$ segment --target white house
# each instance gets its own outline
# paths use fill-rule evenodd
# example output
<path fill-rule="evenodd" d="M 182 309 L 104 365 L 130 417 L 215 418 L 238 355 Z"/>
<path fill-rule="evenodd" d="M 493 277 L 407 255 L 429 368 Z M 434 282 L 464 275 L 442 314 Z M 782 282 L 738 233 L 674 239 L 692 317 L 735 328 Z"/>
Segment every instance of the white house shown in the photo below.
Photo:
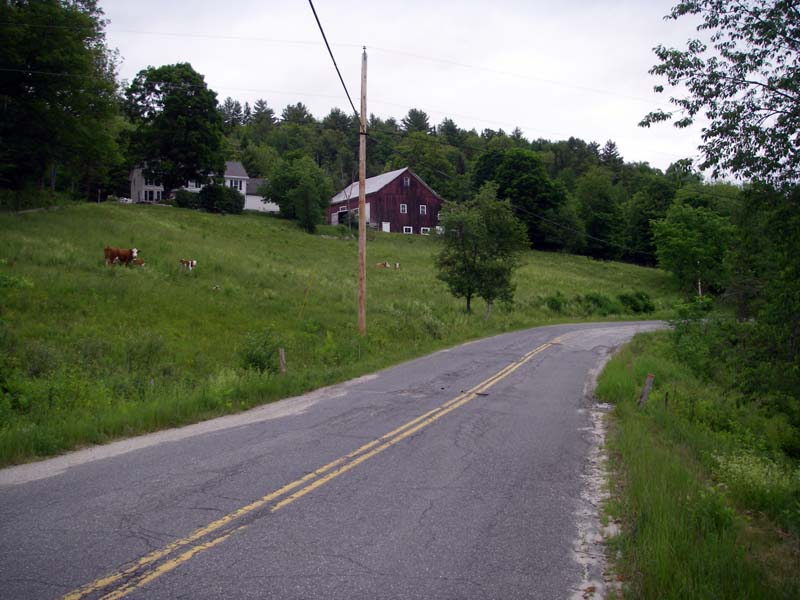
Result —
<path fill-rule="evenodd" d="M 159 202 L 163 200 L 164 187 L 156 179 L 145 178 L 142 168 L 137 167 L 130 174 L 131 188 L 131 198 L 133 202 Z M 250 179 L 241 162 L 237 161 L 225 161 L 224 186 L 234 188 L 245 196 L 248 192 L 248 183 Z M 202 189 L 203 185 L 193 181 L 189 181 L 184 189 L 188 191 L 197 193 Z"/>
<path fill-rule="evenodd" d="M 258 193 L 258 188 L 264 183 L 264 179 L 258 178 L 249 178 L 246 187 L 245 203 L 244 210 L 250 210 L 262 212 L 269 212 L 271 213 L 280 211 L 278 205 L 273 202 L 266 200 L 263 196 Z"/>

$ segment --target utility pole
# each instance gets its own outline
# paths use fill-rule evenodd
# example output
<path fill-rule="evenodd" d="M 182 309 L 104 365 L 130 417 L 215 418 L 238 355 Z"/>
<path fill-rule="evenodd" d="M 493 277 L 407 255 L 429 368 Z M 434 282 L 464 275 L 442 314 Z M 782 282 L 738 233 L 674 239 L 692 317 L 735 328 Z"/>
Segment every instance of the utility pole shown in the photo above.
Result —
<path fill-rule="evenodd" d="M 358 260 L 359 264 L 358 317 L 359 332 L 362 337 L 366 335 L 366 309 L 365 305 L 366 293 L 366 220 L 365 197 L 366 162 L 366 142 L 367 128 L 366 105 L 367 59 L 366 50 L 363 46 L 362 59 L 361 84 L 359 154 L 359 243 Z"/>

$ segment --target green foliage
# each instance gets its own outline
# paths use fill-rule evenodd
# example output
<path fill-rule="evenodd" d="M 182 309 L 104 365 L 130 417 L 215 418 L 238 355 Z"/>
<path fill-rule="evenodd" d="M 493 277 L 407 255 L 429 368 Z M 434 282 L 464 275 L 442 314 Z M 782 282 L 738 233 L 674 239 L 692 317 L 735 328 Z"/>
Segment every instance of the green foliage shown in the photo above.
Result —
<path fill-rule="evenodd" d="M 774 535 L 775 524 L 800 534 L 800 480 L 797 469 L 762 442 L 772 417 L 758 407 L 743 404 L 716 385 L 696 378 L 685 356 L 673 348 L 669 331 L 638 336 L 608 364 L 600 378 L 596 393 L 601 400 L 615 403 L 615 422 L 608 445 L 615 462 L 613 500 L 606 509 L 622 526 L 621 533 L 609 542 L 618 559 L 615 567 L 625 581 L 625 598 L 735 598 L 750 597 L 793 598 L 800 589 L 792 547 L 797 541 Z M 655 384 L 646 405 L 639 409 L 635 403 L 647 373 L 655 374 Z M 763 525 L 748 515 L 762 510 L 774 521 Z"/>
<path fill-rule="evenodd" d="M 730 220 L 704 208 L 696 208 L 683 204 L 675 204 L 668 210 L 665 218 L 652 223 L 659 266 L 673 273 L 683 288 L 688 291 L 694 288 L 704 288 L 714 291 L 723 290 L 727 282 L 727 268 L 726 257 L 731 245 L 734 230 Z"/>
<path fill-rule="evenodd" d="M 310 233 L 314 232 L 323 219 L 325 211 L 333 194 L 333 187 L 321 169 L 310 158 L 305 157 L 289 162 L 280 162 L 276 164 L 264 188 L 267 196 L 280 207 L 281 216 L 292 219 L 297 219 L 302 228 Z"/>
<path fill-rule="evenodd" d="M 249 332 L 243 339 L 238 349 L 238 353 L 241 366 L 246 369 L 254 369 L 260 372 L 276 373 L 279 371 L 278 352 L 279 345 L 274 333 L 268 329 Z"/>
<path fill-rule="evenodd" d="M 620 303 L 603 294 L 592 292 L 577 297 L 576 299 L 583 311 L 587 316 L 597 314 L 602 316 L 606 316 L 614 314 L 619 314 L 623 312 L 623 308 Z"/>
<path fill-rule="evenodd" d="M 415 108 L 411 108 L 405 117 L 401 121 L 403 130 L 408 134 L 415 133 L 420 133 L 427 134 L 430 129 L 430 125 L 428 115 L 423 111 Z"/>
<path fill-rule="evenodd" d="M 96 197 L 96 186 L 106 184 L 111 170 L 122 161 L 118 143 L 116 85 L 114 78 L 115 56 L 106 46 L 103 14 L 96 2 L 72 2 L 49 1 L 45 2 L 0 2 L 0 20 L 2 31 L 0 62 L 4 70 L 2 74 L 0 132 L 0 186 L 20 190 L 46 180 L 53 190 L 66 188 L 67 181 L 79 182 L 85 197 Z M 68 73 L 69 77 L 54 77 L 52 73 Z"/>
<path fill-rule="evenodd" d="M 633 313 L 651 313 L 655 311 L 655 306 L 647 293 L 642 291 L 636 291 L 619 294 L 617 297 L 624 307 Z"/>
<path fill-rule="evenodd" d="M 195 209 L 201 208 L 201 199 L 199 193 L 190 192 L 187 190 L 181 189 L 174 192 L 175 201 L 175 205 L 180 208 Z"/>
<path fill-rule="evenodd" d="M 497 186 L 488 182 L 482 188 L 474 200 L 462 204 L 444 203 L 441 221 L 445 233 L 441 236 L 443 247 L 436 260 L 439 278 L 446 283 L 454 297 L 466 299 L 467 312 L 471 312 L 471 298 L 478 295 L 487 302 L 487 312 L 497 299 L 510 303 L 513 299 L 514 287 L 511 280 L 513 272 L 518 265 L 519 255 L 525 246 L 524 226 L 514 216 L 509 203 L 497 201 Z"/>
<path fill-rule="evenodd" d="M 139 72 L 126 91 L 126 112 L 136 127 L 132 135 L 131 150 L 133 162 L 144 165 L 146 172 L 157 176 L 163 183 L 165 195 L 193 180 L 205 184 L 211 174 L 224 173 L 224 158 L 222 152 L 222 118 L 217 108 L 216 93 L 208 89 L 203 77 L 186 62 L 157 68 L 149 67 Z"/>
<path fill-rule="evenodd" d="M 594 258 L 611 259 L 621 256 L 623 249 L 623 222 L 621 202 L 623 191 L 621 187 L 615 184 L 613 172 L 603 167 L 593 167 L 576 182 L 575 195 L 579 204 L 580 215 L 586 230 L 586 253 Z"/>
<path fill-rule="evenodd" d="M 199 206 L 206 211 L 226 214 L 240 214 L 243 210 L 245 202 L 245 198 L 239 191 L 224 185 L 211 184 L 203 187 L 197 195 L 198 197 Z"/>
<path fill-rule="evenodd" d="M 664 77 L 668 84 L 686 92 L 684 96 L 669 98 L 681 116 L 674 124 L 678 127 L 688 127 L 699 114 L 709 121 L 703 128 L 703 142 L 700 147 L 706 158 L 701 168 L 712 167 L 715 175 L 730 170 L 744 177 L 765 180 L 780 186 L 800 179 L 800 154 L 797 149 L 796 136 L 800 126 L 800 105 L 795 90 L 800 89 L 800 49 L 797 28 L 797 10 L 793 3 L 780 0 L 749 0 L 745 2 L 721 2 L 717 0 L 696 0 L 677 3 L 667 17 L 674 20 L 688 15 L 702 20 L 697 30 L 711 32 L 711 47 L 697 39 L 690 40 L 684 50 L 659 45 L 654 50 L 659 62 L 649 73 Z M 675 114 L 658 110 L 647 115 L 639 125 L 645 126 L 673 119 Z M 663 92 L 663 86 L 657 86 L 656 91 Z"/>

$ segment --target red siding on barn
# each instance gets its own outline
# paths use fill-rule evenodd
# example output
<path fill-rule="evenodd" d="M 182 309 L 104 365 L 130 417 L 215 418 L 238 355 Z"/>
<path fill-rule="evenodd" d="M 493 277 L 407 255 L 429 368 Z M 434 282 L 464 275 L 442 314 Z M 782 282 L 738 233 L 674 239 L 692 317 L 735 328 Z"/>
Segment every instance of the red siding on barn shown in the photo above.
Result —
<path fill-rule="evenodd" d="M 413 227 L 413 234 L 419 234 L 424 226 L 431 229 L 431 233 L 438 224 L 438 216 L 443 200 L 430 189 L 411 170 L 406 170 L 389 183 L 379 190 L 366 196 L 366 201 L 370 206 L 370 225 L 380 229 L 384 222 L 390 223 L 390 232 L 403 233 L 403 227 Z M 348 210 L 358 209 L 357 191 L 355 197 L 332 205 L 328 209 L 328 222 L 331 223 L 334 214 L 340 212 L 340 207 L 347 206 Z M 401 213 L 401 204 L 406 204 L 407 212 Z M 425 214 L 420 214 L 420 206 L 425 206 Z"/>

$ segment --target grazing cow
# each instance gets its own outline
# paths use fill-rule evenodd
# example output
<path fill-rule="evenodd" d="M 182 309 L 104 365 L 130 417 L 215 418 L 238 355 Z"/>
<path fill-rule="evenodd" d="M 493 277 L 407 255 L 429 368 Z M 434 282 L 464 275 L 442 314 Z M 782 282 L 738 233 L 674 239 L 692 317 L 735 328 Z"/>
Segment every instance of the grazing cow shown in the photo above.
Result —
<path fill-rule="evenodd" d="M 132 264 L 140 267 L 144 267 L 145 265 L 145 261 L 142 259 L 137 258 L 132 260 Z"/>
<path fill-rule="evenodd" d="M 104 249 L 105 261 L 107 265 L 116 264 L 124 264 L 129 265 L 138 255 L 138 248 L 127 249 L 112 247 L 105 247 Z"/>
<path fill-rule="evenodd" d="M 386 262 L 380 262 L 375 264 L 376 268 L 390 268 L 390 264 L 387 260 Z"/>
<path fill-rule="evenodd" d="M 180 259 L 179 261 L 182 268 L 187 270 L 188 271 L 192 271 L 196 266 L 198 261 L 194 260 Z"/>
<path fill-rule="evenodd" d="M 395 264 L 395 269 L 399 270 L 400 268 L 400 264 L 401 263 L 397 262 Z"/>

